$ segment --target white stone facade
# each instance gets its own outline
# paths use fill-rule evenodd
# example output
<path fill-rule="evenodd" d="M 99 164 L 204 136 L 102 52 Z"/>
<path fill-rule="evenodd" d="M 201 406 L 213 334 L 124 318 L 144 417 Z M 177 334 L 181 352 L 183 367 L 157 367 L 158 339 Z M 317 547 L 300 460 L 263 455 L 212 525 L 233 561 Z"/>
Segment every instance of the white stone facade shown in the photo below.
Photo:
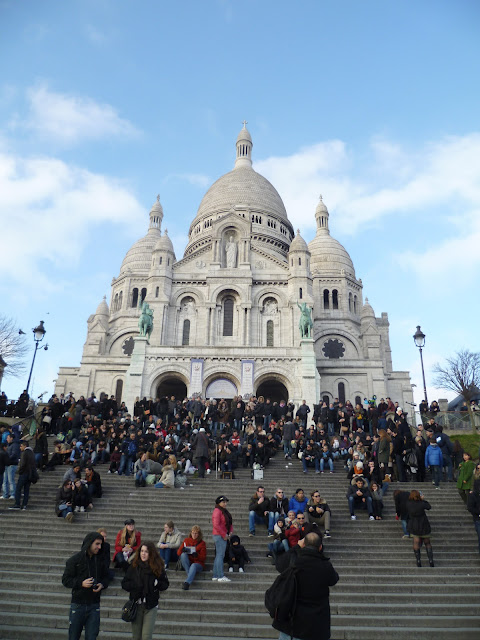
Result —
<path fill-rule="evenodd" d="M 158 198 L 151 210 L 148 233 L 134 244 L 123 260 L 118 277 L 112 279 L 110 308 L 104 299 L 88 321 L 88 331 L 80 367 L 61 367 L 56 384 L 56 393 L 72 391 L 78 396 L 104 393 L 121 396 L 131 411 L 135 397 L 200 393 L 203 397 L 231 397 L 238 394 L 261 394 L 277 400 L 282 396 L 299 403 L 304 397 L 311 406 L 323 397 L 351 399 L 389 396 L 403 405 L 413 400 L 408 372 L 393 372 L 389 340 L 389 324 L 386 312 L 377 318 L 367 300 L 363 302 L 362 281 L 356 278 L 352 261 L 344 247 L 329 235 L 328 211 L 321 198 L 315 213 L 317 234 L 308 245 L 290 223 L 283 202 L 274 187 L 251 167 L 252 140 L 245 125 L 237 139 L 235 168 L 215 182 L 204 197 L 189 230 L 189 239 L 183 258 L 177 261 L 167 230 L 162 234 L 163 210 Z M 154 312 L 154 327 L 150 339 L 138 338 L 139 307 L 144 298 Z M 298 301 L 305 302 L 312 310 L 313 340 L 300 338 Z"/>

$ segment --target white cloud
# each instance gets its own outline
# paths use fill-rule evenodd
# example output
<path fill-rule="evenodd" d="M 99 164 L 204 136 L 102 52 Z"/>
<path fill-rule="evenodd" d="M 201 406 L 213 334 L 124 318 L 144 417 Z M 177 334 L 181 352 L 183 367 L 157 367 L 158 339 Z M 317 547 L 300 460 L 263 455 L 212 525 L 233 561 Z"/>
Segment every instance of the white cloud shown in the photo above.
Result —
<path fill-rule="evenodd" d="M 138 227 L 143 228 L 146 223 L 146 213 L 127 186 L 114 179 L 79 168 L 71 166 L 60 160 L 48 157 L 21 158 L 4 152 L 0 154 L 0 221 L 2 232 L 2 250 L 0 254 L 0 268 L 3 284 L 14 283 L 25 285 L 28 292 L 34 280 L 36 290 L 51 291 L 60 284 L 58 279 L 54 284 L 46 275 L 50 263 L 57 268 L 59 280 L 63 277 L 62 265 L 75 266 L 81 263 L 83 253 L 99 225 L 106 223 L 113 225 L 121 224 L 138 236 Z"/>
<path fill-rule="evenodd" d="M 165 181 L 172 180 L 178 180 L 185 181 L 194 186 L 198 187 L 205 188 L 211 184 L 211 180 L 208 176 L 204 174 L 190 173 L 180 173 L 178 174 L 170 174 L 166 176 Z"/>
<path fill-rule="evenodd" d="M 111 105 L 98 103 L 89 98 L 58 93 L 49 90 L 46 85 L 42 84 L 34 88 L 29 89 L 27 93 L 30 108 L 30 112 L 25 121 L 25 126 L 29 129 L 33 130 L 42 137 L 64 144 L 72 144 L 87 139 L 96 139 L 111 136 L 122 136 L 133 137 L 138 135 L 139 131 L 127 119 L 122 119 Z"/>

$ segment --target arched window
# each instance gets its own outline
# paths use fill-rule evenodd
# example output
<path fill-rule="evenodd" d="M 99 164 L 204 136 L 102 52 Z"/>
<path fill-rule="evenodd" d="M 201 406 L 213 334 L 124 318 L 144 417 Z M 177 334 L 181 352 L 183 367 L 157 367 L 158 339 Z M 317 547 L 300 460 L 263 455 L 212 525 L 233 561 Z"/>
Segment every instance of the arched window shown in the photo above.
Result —
<path fill-rule="evenodd" d="M 123 291 L 121 291 L 119 295 L 119 298 L 117 311 L 122 309 L 123 303 Z"/>
<path fill-rule="evenodd" d="M 134 288 L 132 292 L 132 301 L 131 305 L 133 309 L 134 308 L 137 307 L 138 303 L 138 288 Z"/>
<path fill-rule="evenodd" d="M 267 323 L 266 329 L 267 347 L 273 347 L 274 345 L 274 325 L 273 320 L 268 320 Z"/>
<path fill-rule="evenodd" d="M 183 325 L 182 342 L 182 346 L 188 346 L 189 344 L 190 330 L 190 321 L 189 319 L 185 319 Z"/>
<path fill-rule="evenodd" d="M 358 403 L 358 405 L 362 406 L 362 401 L 361 397 L 357 395 L 355 398 L 355 407 Z"/>
<path fill-rule="evenodd" d="M 346 399 L 345 396 L 345 385 L 343 382 L 339 382 L 341 383 L 338 383 L 338 397 L 339 401 L 343 404 L 345 404 Z"/>
<path fill-rule="evenodd" d="M 352 293 L 349 293 L 349 311 L 352 312 L 353 312 L 353 298 Z"/>
<path fill-rule="evenodd" d="M 302 299 L 303 297 L 303 291 L 301 287 L 299 289 L 299 299 Z"/>
<path fill-rule="evenodd" d="M 159 294 L 159 288 L 157 285 L 155 292 L 155 297 L 158 298 Z"/>
<path fill-rule="evenodd" d="M 118 309 L 118 294 L 119 293 L 115 294 L 113 305 L 113 312 L 116 312 Z"/>
<path fill-rule="evenodd" d="M 332 292 L 332 309 L 337 310 L 338 310 L 338 292 L 335 288 Z"/>
<path fill-rule="evenodd" d="M 120 406 L 122 397 L 123 389 L 123 380 L 119 379 L 118 379 L 116 383 L 115 398 L 118 404 L 119 404 Z"/>
<path fill-rule="evenodd" d="M 234 305 L 234 301 L 232 297 L 225 297 L 223 305 L 223 336 L 233 336 L 233 319 Z"/>
<path fill-rule="evenodd" d="M 141 292 L 141 296 L 140 305 L 145 299 L 147 294 L 147 290 L 146 288 L 142 288 Z"/>
<path fill-rule="evenodd" d="M 322 401 L 326 403 L 327 405 L 328 406 L 330 402 L 330 399 L 328 395 L 323 395 L 322 400 Z"/>
<path fill-rule="evenodd" d="M 299 266 L 301 266 L 301 256 L 300 258 L 299 256 L 298 261 Z"/>
<path fill-rule="evenodd" d="M 323 294 L 323 303 L 324 309 L 329 309 L 329 291 L 328 289 L 324 289 Z"/>
<path fill-rule="evenodd" d="M 357 314 L 357 296 L 354 296 L 353 309 L 354 313 Z"/>

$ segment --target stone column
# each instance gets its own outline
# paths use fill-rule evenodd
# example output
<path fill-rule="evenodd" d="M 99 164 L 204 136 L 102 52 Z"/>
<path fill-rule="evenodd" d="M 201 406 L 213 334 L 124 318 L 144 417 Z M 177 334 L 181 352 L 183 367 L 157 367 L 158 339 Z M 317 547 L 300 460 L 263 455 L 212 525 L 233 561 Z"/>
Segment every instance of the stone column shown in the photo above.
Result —
<path fill-rule="evenodd" d="M 132 416 L 136 397 L 142 397 L 142 385 L 145 362 L 146 350 L 148 341 L 147 337 L 137 336 L 134 339 L 134 349 L 130 361 L 130 365 L 126 373 L 126 377 L 124 394 L 124 400 Z"/>
<path fill-rule="evenodd" d="M 310 338 L 304 338 L 300 340 L 301 354 L 301 384 L 302 396 L 301 400 L 305 399 L 311 411 L 310 416 L 313 416 L 314 404 L 318 403 L 319 394 L 316 392 L 320 387 L 319 376 L 316 364 L 316 358 L 314 348 L 314 340 Z"/>

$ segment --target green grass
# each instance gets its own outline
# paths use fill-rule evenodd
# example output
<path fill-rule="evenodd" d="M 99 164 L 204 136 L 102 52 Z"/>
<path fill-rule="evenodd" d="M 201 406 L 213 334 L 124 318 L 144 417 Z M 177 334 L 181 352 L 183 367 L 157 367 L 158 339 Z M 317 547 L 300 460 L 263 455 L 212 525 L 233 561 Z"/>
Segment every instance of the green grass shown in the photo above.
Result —
<path fill-rule="evenodd" d="M 469 452 L 472 456 L 473 460 L 476 460 L 478 457 L 480 445 L 480 434 L 460 434 L 453 433 L 449 433 L 450 438 L 454 443 L 457 439 L 465 451 Z"/>

